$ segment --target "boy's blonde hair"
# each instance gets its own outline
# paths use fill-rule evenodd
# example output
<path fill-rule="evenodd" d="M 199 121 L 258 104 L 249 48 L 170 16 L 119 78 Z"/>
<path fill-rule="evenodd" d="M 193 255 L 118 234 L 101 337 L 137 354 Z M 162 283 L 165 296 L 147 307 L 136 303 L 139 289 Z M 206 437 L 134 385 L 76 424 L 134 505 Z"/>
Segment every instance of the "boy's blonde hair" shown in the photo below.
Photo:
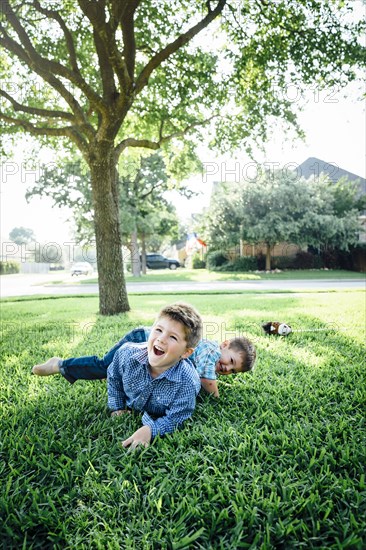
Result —
<path fill-rule="evenodd" d="M 181 302 L 177 302 L 164 307 L 159 313 L 158 318 L 163 317 L 167 317 L 183 325 L 187 344 L 187 348 L 195 348 L 201 339 L 202 337 L 202 330 L 203 326 L 201 316 L 194 307 L 189 304 Z"/>
<path fill-rule="evenodd" d="M 247 372 L 253 370 L 255 362 L 256 356 L 256 351 L 255 347 L 250 340 L 245 337 L 239 337 L 229 340 L 229 348 L 239 353 L 242 357 L 242 372 Z"/>

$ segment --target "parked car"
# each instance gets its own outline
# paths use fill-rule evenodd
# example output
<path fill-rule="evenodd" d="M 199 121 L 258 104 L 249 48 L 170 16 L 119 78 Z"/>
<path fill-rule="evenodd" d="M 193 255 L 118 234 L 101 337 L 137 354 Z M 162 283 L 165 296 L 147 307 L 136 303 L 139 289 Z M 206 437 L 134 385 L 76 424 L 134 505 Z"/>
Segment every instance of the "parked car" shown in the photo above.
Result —
<path fill-rule="evenodd" d="M 167 258 L 160 254 L 151 253 L 146 255 L 146 264 L 149 269 L 159 269 L 168 268 L 172 270 L 176 269 L 181 266 L 178 260 L 172 259 Z"/>
<path fill-rule="evenodd" d="M 88 275 L 93 273 L 93 268 L 91 264 L 87 262 L 78 262 L 74 264 L 73 264 L 71 268 L 71 274 L 72 276 L 77 275 Z"/>

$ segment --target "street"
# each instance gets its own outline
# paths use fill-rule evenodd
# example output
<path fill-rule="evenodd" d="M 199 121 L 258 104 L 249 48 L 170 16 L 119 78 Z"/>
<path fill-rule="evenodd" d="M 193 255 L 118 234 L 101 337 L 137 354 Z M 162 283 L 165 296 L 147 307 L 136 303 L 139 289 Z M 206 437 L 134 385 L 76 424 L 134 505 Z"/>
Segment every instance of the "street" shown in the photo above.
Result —
<path fill-rule="evenodd" d="M 268 291 L 272 290 L 297 292 L 310 290 L 317 291 L 347 290 L 366 289 L 366 279 L 334 280 L 259 280 L 200 282 L 127 282 L 127 291 L 131 293 L 136 292 L 148 293 L 153 292 L 164 292 L 207 291 L 212 290 L 221 291 Z M 4 275 L 0 277 L 0 298 L 35 295 L 63 295 L 94 294 L 98 293 L 98 284 L 77 284 L 82 278 L 73 278 L 69 275 L 54 273 L 49 274 L 29 274 Z M 54 281 L 63 281 L 59 284 L 53 284 Z"/>

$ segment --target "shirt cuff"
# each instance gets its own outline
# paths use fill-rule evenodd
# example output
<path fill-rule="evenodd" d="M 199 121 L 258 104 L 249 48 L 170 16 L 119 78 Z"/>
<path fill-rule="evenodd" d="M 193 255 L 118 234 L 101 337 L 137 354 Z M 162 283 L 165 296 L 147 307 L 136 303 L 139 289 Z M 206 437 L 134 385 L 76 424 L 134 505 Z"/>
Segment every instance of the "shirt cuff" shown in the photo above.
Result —
<path fill-rule="evenodd" d="M 125 402 L 120 402 L 118 403 L 114 400 L 110 400 L 112 401 L 108 401 L 108 409 L 112 412 L 116 411 L 117 410 L 123 410 L 127 408 Z"/>
<path fill-rule="evenodd" d="M 155 421 L 146 413 L 144 413 L 142 419 L 142 424 L 150 427 L 151 431 L 151 437 L 153 440 L 155 436 L 158 435 L 158 431 L 156 428 Z"/>

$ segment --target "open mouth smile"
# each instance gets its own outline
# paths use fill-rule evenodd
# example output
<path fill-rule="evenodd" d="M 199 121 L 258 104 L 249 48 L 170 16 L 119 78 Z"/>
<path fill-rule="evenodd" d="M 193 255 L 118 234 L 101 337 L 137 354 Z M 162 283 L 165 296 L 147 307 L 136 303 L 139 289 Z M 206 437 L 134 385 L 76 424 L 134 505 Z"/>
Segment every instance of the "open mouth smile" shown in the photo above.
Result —
<path fill-rule="evenodd" d="M 153 350 L 155 355 L 160 356 L 164 355 L 165 351 L 160 348 L 156 346 L 153 346 Z"/>

